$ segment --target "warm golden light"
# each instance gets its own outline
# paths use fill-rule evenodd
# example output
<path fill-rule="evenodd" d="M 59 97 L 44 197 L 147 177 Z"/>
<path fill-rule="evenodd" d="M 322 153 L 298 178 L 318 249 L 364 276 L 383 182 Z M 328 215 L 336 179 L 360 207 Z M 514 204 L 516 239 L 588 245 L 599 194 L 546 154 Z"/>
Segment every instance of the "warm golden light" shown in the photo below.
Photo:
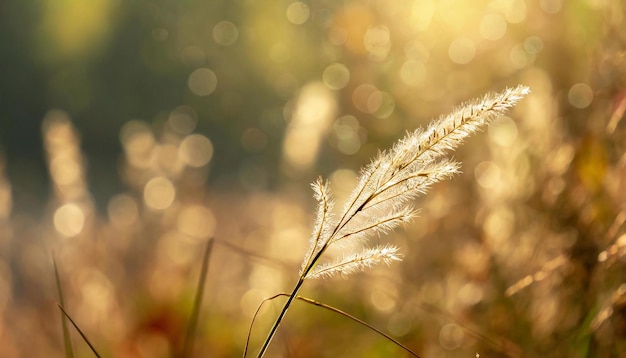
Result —
<path fill-rule="evenodd" d="M 198 134 L 193 134 L 186 137 L 180 144 L 178 155 L 182 162 L 189 166 L 198 168 L 208 164 L 212 158 L 213 154 L 213 146 L 210 140 L 205 136 Z"/>
<path fill-rule="evenodd" d="M 376 26 L 374 27 L 370 27 L 365 33 L 363 41 L 366 49 L 373 60 L 378 61 L 384 61 L 387 57 L 391 48 L 391 36 L 389 30 L 386 26 Z"/>
<path fill-rule="evenodd" d="M 300 294 L 344 310 L 389 334 L 421 357 L 626 356 L 626 201 L 626 2 L 613 0 L 504 0 L 184 1 L 45 0 L 3 2 L 0 6 L 0 62 L 6 66 L 0 109 L 0 357 L 66 357 L 60 310 L 52 303 L 59 301 L 102 356 L 123 357 L 241 355 L 251 327 L 247 355 L 256 357 L 286 298 L 266 300 L 250 327 L 260 303 L 279 292 L 289 292 L 307 269 Z M 394 357 L 411 356 L 390 340 L 350 320 L 295 299 L 263 356 Z M 69 325 L 76 357 L 90 349 Z M 449 145 L 473 130 L 473 124 L 482 128 L 452 151 Z M 498 110 L 523 94 L 524 98 L 504 114 Z M 195 321 L 198 325 L 193 337 L 184 335 Z M 477 120 L 489 111 L 488 127 Z M 381 267 L 361 271 L 377 262 Z"/>
<path fill-rule="evenodd" d="M 180 232 L 188 235 L 194 238 L 199 239 L 211 237 L 215 231 L 217 223 L 214 215 L 211 210 L 203 206 L 197 205 L 192 205 L 184 208 L 179 214 L 177 220 L 177 227 Z"/>
<path fill-rule="evenodd" d="M 135 199 L 129 195 L 119 194 L 110 199 L 107 209 L 109 219 L 114 226 L 121 228 L 127 227 L 138 221 L 138 206 Z"/>
<path fill-rule="evenodd" d="M 85 221 L 85 215 L 82 209 L 77 204 L 69 203 L 59 207 L 55 212 L 53 218 L 54 226 L 58 233 L 65 237 L 71 237 L 80 234 L 83 229 Z"/>
<path fill-rule="evenodd" d="M 463 343 L 465 337 L 464 330 L 455 323 L 448 323 L 442 327 L 439 333 L 439 342 L 445 349 L 450 351 L 455 350 L 460 347 Z"/>
<path fill-rule="evenodd" d="M 337 140 L 336 146 L 339 151 L 345 154 L 349 155 L 357 153 L 361 146 L 361 136 L 362 132 L 360 132 L 361 127 L 356 117 L 349 115 L 347 116 L 343 116 L 335 120 L 332 127 L 334 136 Z"/>
<path fill-rule="evenodd" d="M 415 60 L 408 60 L 401 65 L 400 73 L 400 77 L 404 83 L 410 86 L 418 86 L 423 83 L 426 76 L 426 68 L 422 62 Z"/>
<path fill-rule="evenodd" d="M 449 47 L 448 52 L 450 59 L 454 62 L 458 64 L 466 64 L 470 62 L 474 59 L 476 52 L 475 45 L 473 41 L 467 38 L 463 37 L 459 37 L 452 42 Z"/>
<path fill-rule="evenodd" d="M 383 119 L 389 117 L 393 112 L 395 108 L 395 101 L 393 97 L 390 93 L 383 91 L 375 91 L 368 96 L 366 104 L 367 112 L 373 114 L 376 118 Z"/>
<path fill-rule="evenodd" d="M 507 29 L 507 25 L 506 21 L 502 15 L 498 14 L 488 14 L 483 17 L 480 23 L 480 32 L 483 37 L 488 40 L 495 41 L 501 39 L 506 33 Z"/>
<path fill-rule="evenodd" d="M 334 190 L 334 194 L 338 203 L 342 204 L 347 198 L 353 189 L 356 185 L 358 181 L 358 177 L 356 173 L 352 170 L 348 169 L 337 169 L 328 177 Z"/>
<path fill-rule="evenodd" d="M 545 11 L 547 13 L 554 14 L 558 13 L 561 9 L 563 4 L 563 0 L 540 0 L 539 2 L 541 9 Z"/>
<path fill-rule="evenodd" d="M 374 108 L 375 103 L 368 103 L 371 96 L 375 94 L 378 90 L 374 85 L 370 84 L 361 84 L 353 91 L 352 95 L 352 99 L 354 106 L 362 112 L 367 113 L 372 113 L 372 109 L 375 110 L 378 108 Z"/>
<path fill-rule="evenodd" d="M 333 63 L 325 68 L 322 76 L 324 84 L 331 89 L 338 90 L 344 88 L 348 83 L 350 79 L 350 73 L 347 67 L 340 63 Z"/>
<path fill-rule="evenodd" d="M 518 131 L 516 123 L 509 117 L 505 116 L 501 116 L 501 117 L 492 122 L 488 128 L 488 134 L 491 141 L 503 147 L 511 147 L 515 142 L 518 136 Z"/>
<path fill-rule="evenodd" d="M 146 123 L 138 121 L 130 121 L 123 126 L 120 133 L 120 139 L 126 152 L 126 159 L 131 166 L 138 168 L 148 168 L 152 163 L 154 156 L 154 149 L 156 145 L 156 141 L 152 132 L 148 125 Z"/>
<path fill-rule="evenodd" d="M 7 219 L 10 214 L 12 210 L 13 203 L 10 186 L 3 180 L 0 180 L 0 219 Z"/>
<path fill-rule="evenodd" d="M 57 184 L 63 186 L 71 185 L 81 181 L 82 169 L 80 164 L 76 162 L 74 158 L 62 155 L 58 155 L 53 158 L 50 162 L 50 169 L 51 175 L 54 179 Z"/>
<path fill-rule="evenodd" d="M 493 189 L 500 184 L 501 178 L 501 172 L 499 167 L 495 163 L 488 161 L 479 163 L 476 167 L 475 172 L 475 177 L 479 185 L 486 189 Z"/>
<path fill-rule="evenodd" d="M 156 177 L 147 182 L 144 188 L 144 200 L 147 206 L 156 210 L 166 210 L 173 202 L 177 191 L 171 181 L 164 177 Z"/>
<path fill-rule="evenodd" d="M 317 155 L 322 136 L 331 122 L 336 108 L 336 103 L 333 96 L 323 83 L 315 82 L 303 87 L 297 101 L 296 107 L 283 144 L 284 157 L 288 165 L 292 168 L 300 170 L 304 170 L 310 167 L 313 163 Z"/>
<path fill-rule="evenodd" d="M 50 110 L 45 116 L 42 125 L 49 168 L 51 178 L 54 184 L 55 192 L 55 196 L 62 202 L 79 202 L 86 203 L 90 201 L 87 192 L 85 180 L 84 161 L 80 146 L 80 139 L 73 126 L 68 114 L 64 111 L 58 110 Z"/>
<path fill-rule="evenodd" d="M 310 13 L 309 7 L 304 2 L 296 1 L 288 6 L 286 14 L 288 20 L 293 24 L 299 25 L 303 24 L 308 20 Z"/>

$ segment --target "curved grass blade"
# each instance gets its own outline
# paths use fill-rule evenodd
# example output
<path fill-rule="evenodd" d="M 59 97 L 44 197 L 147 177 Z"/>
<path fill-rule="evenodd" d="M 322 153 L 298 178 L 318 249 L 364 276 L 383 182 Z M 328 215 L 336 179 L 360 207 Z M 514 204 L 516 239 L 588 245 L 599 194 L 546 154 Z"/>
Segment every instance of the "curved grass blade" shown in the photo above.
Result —
<path fill-rule="evenodd" d="M 364 321 L 341 310 L 331 306 L 305 297 L 297 296 L 296 299 L 326 309 L 344 316 L 372 330 L 381 335 L 403 349 L 410 354 L 415 357 L 420 358 L 420 356 L 404 345 L 392 337 Z"/>
<path fill-rule="evenodd" d="M 263 305 L 267 302 L 275 299 L 284 295 L 287 295 L 284 293 L 280 293 L 271 297 L 264 299 L 259 305 L 253 316 L 248 332 L 245 345 L 243 354 L 243 358 L 245 358 L 247 355 L 252 329 L 255 321 Z"/>
<path fill-rule="evenodd" d="M 295 298 L 301 301 L 330 311 L 341 315 L 352 320 L 353 321 L 370 329 L 392 342 L 416 358 L 420 358 L 420 356 L 404 345 L 392 337 L 362 320 L 346 312 L 332 306 L 301 296 L 296 296 Z M 259 305 L 255 313 L 248 333 L 243 356 L 245 358 L 247 353 L 252 327 L 259 312 L 264 303 L 282 296 L 289 297 L 290 295 L 286 293 L 280 293 L 271 297 L 264 299 Z"/>

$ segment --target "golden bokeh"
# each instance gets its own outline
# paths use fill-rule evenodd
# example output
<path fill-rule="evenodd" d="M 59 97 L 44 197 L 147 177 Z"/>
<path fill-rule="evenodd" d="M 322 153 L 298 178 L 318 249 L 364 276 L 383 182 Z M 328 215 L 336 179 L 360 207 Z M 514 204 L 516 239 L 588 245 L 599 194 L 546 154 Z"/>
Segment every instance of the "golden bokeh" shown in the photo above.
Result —
<path fill-rule="evenodd" d="M 150 208 L 156 210 L 164 210 L 171 206 L 174 201 L 176 194 L 176 189 L 171 181 L 164 177 L 155 177 L 148 181 L 144 187 L 143 196 L 145 204 Z"/>
<path fill-rule="evenodd" d="M 183 163 L 192 167 L 201 167 L 209 163 L 213 155 L 213 146 L 210 140 L 206 137 L 200 134 L 191 134 L 183 139 L 180 144 L 178 151 L 178 156 Z"/>
<path fill-rule="evenodd" d="M 69 203 L 59 207 L 55 212 L 53 218 L 54 222 L 54 226 L 58 233 L 65 237 L 71 237 L 80 234 L 83 229 L 85 222 L 85 215 L 82 209 L 76 204 Z"/>
<path fill-rule="evenodd" d="M 615 0 L 470 0 L 214 2 L 44 0 L 39 4 L 9 0 L 0 12 L 1 65 L 7 70 L 2 78 L 0 116 L 0 357 L 90 356 L 92 352 L 73 326 L 68 326 L 73 353 L 66 352 L 59 302 L 102 356 L 122 357 L 241 357 L 253 317 L 248 356 L 255 356 L 286 297 L 263 301 L 294 286 L 315 223 L 316 205 L 309 183 L 320 177 L 328 180 L 336 219 L 362 175 L 361 169 L 407 133 L 428 128 L 430 122 L 473 98 L 522 83 L 532 91 L 513 109 L 495 119 L 448 156 L 461 164 L 460 173 L 411 201 L 419 215 L 396 230 L 372 238 L 368 245 L 395 244 L 404 260 L 341 278 L 305 281 L 299 294 L 355 315 L 425 357 L 626 356 L 626 270 L 626 129 L 625 4 Z M 295 299 L 265 357 L 400 357 L 409 355 L 390 340 L 344 316 Z M 324 253 L 341 258 L 364 243 L 359 241 Z M 198 321 L 191 345 L 184 339 L 194 318 Z M 195 298 L 202 298 L 195 318 Z"/>

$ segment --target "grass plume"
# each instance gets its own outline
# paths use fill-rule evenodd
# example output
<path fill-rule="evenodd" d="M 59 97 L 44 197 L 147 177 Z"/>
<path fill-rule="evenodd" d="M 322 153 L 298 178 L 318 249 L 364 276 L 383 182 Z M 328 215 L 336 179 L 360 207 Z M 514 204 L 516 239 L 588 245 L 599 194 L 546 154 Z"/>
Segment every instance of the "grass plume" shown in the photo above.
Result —
<path fill-rule="evenodd" d="M 391 231 L 401 224 L 408 222 L 415 216 L 415 211 L 408 202 L 425 193 L 431 185 L 452 176 L 458 172 L 460 164 L 444 156 L 455 149 L 470 135 L 477 131 L 512 107 L 530 91 L 526 86 L 517 86 L 498 93 L 490 93 L 479 99 L 466 103 L 449 115 L 440 117 L 425 129 L 418 129 L 408 134 L 389 150 L 381 152 L 362 172 L 357 186 L 350 196 L 342 212 L 337 216 L 333 215 L 333 202 L 329 184 L 321 179 L 312 184 L 318 206 L 316 222 L 300 272 L 298 281 L 270 331 L 257 357 L 264 355 L 282 320 L 305 280 L 320 277 L 328 277 L 338 274 L 346 275 L 380 263 L 388 263 L 398 260 L 397 247 L 389 245 L 348 253 L 338 261 L 325 263 L 325 253 L 331 247 L 346 241 L 355 241 L 364 245 L 371 236 Z"/>

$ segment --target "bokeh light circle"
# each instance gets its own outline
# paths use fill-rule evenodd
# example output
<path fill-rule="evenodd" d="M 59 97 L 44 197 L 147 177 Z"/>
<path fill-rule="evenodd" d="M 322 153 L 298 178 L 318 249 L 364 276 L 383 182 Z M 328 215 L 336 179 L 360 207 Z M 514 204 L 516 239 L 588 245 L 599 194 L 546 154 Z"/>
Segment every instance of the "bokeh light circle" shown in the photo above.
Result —
<path fill-rule="evenodd" d="M 466 64 L 472 61 L 475 55 L 476 51 L 475 46 L 473 41 L 467 38 L 460 37 L 451 42 L 448 51 L 449 58 L 454 62 L 458 64 Z"/>
<path fill-rule="evenodd" d="M 176 225 L 178 230 L 183 233 L 197 239 L 207 238 L 213 235 L 216 227 L 216 220 L 212 211 L 204 206 L 198 205 L 191 205 L 182 209 L 178 216 Z"/>
<path fill-rule="evenodd" d="M 336 90 L 344 88 L 348 83 L 350 79 L 350 72 L 346 66 L 340 63 L 333 63 L 325 68 L 322 77 L 324 83 L 328 88 Z"/>
<path fill-rule="evenodd" d="M 195 95 L 200 96 L 207 96 L 214 92 L 217 86 L 217 78 L 214 72 L 207 68 L 199 68 L 192 72 L 189 77 L 188 82 L 188 87 Z"/>
<path fill-rule="evenodd" d="M 69 203 L 61 206 L 54 212 L 53 218 L 54 226 L 58 233 L 65 237 L 70 237 L 75 236 L 81 233 L 83 229 L 85 221 L 85 215 L 82 209 L 77 204 Z"/>
<path fill-rule="evenodd" d="M 506 34 L 507 28 L 507 23 L 503 16 L 499 14 L 488 14 L 483 17 L 480 23 L 480 32 L 483 37 L 488 40 L 493 41 L 499 40 L 501 38 Z"/>
<path fill-rule="evenodd" d="M 417 86 L 421 84 L 424 80 L 426 76 L 426 69 L 424 65 L 420 61 L 414 60 L 408 60 L 401 66 L 400 71 L 400 77 L 403 82 L 407 85 L 412 86 Z"/>
<path fill-rule="evenodd" d="M 309 18 L 310 12 L 308 5 L 299 1 L 297 1 L 290 4 L 287 9 L 286 14 L 288 21 L 293 24 L 300 25 L 306 23 Z"/>
<path fill-rule="evenodd" d="M 230 46 L 236 43 L 239 36 L 239 32 L 236 26 L 232 22 L 226 21 L 222 21 L 213 26 L 212 36 L 214 41 L 218 44 L 224 46 Z"/>
<path fill-rule="evenodd" d="M 160 210 L 164 210 L 170 207 L 175 198 L 176 190 L 172 182 L 168 179 L 164 177 L 155 177 L 146 184 L 143 191 L 145 204 L 151 209 Z"/>
<path fill-rule="evenodd" d="M 188 136 L 180 143 L 179 152 L 179 157 L 186 165 L 197 168 L 205 165 L 212 159 L 213 153 L 213 146 L 210 140 L 206 137 L 200 134 L 193 134 Z"/>
<path fill-rule="evenodd" d="M 578 83 L 573 85 L 568 92 L 568 99 L 571 105 L 577 108 L 582 109 L 588 107 L 592 103 L 594 96 L 593 91 L 590 86 L 584 83 Z"/>

